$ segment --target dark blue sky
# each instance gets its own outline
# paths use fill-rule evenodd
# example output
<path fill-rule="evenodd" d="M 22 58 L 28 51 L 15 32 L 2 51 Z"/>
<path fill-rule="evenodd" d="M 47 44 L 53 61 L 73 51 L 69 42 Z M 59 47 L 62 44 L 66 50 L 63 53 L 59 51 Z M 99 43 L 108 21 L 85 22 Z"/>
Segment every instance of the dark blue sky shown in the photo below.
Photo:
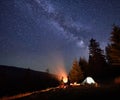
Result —
<path fill-rule="evenodd" d="M 35 70 L 44 71 L 48 67 L 51 71 L 56 68 L 59 64 L 64 65 L 68 72 L 72 65 L 73 59 L 81 57 L 88 58 L 88 46 L 90 38 L 95 38 L 100 44 L 103 49 L 109 41 L 110 33 L 112 30 L 112 25 L 115 24 L 120 25 L 120 0 L 0 0 L 0 64 L 5 65 L 10 65 L 19 67 L 30 68 Z"/>

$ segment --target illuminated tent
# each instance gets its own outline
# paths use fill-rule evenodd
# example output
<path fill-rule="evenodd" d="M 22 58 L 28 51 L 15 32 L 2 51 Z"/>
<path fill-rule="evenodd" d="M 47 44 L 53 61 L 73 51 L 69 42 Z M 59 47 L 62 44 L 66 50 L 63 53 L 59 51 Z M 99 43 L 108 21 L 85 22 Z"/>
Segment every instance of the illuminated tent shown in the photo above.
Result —
<path fill-rule="evenodd" d="M 88 77 L 81 83 L 82 85 L 89 84 L 89 85 L 92 84 L 96 84 L 96 83 L 92 77 Z"/>

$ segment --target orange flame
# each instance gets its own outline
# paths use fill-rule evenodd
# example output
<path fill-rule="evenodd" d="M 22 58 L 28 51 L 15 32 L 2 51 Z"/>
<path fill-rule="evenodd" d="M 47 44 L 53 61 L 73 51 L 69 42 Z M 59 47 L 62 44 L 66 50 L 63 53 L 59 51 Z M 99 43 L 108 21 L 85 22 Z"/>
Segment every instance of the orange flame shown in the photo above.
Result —
<path fill-rule="evenodd" d="M 68 78 L 64 77 L 66 78 L 63 78 L 63 82 L 66 83 L 68 82 Z"/>

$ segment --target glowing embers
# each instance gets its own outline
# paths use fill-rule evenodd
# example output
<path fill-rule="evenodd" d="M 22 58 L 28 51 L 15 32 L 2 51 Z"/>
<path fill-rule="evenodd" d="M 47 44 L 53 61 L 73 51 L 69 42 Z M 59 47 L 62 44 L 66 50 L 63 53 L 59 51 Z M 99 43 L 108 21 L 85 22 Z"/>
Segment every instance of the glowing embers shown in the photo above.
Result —
<path fill-rule="evenodd" d="M 70 83 L 71 86 L 80 86 L 80 83 L 74 82 L 75 83 Z"/>

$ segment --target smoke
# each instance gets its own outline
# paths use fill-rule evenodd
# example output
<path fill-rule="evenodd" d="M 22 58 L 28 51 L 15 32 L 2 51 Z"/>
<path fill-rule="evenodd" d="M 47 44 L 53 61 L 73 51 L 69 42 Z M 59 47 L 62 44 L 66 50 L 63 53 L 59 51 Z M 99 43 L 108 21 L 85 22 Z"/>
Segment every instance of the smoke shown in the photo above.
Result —
<path fill-rule="evenodd" d="M 51 56 L 50 62 L 54 62 L 54 64 L 49 65 L 51 69 L 51 72 L 59 76 L 58 77 L 60 80 L 62 77 L 67 78 L 67 74 L 68 75 L 66 70 L 65 67 L 64 59 L 61 53 L 59 52 L 58 52 L 51 53 L 51 54 L 50 58 Z"/>

